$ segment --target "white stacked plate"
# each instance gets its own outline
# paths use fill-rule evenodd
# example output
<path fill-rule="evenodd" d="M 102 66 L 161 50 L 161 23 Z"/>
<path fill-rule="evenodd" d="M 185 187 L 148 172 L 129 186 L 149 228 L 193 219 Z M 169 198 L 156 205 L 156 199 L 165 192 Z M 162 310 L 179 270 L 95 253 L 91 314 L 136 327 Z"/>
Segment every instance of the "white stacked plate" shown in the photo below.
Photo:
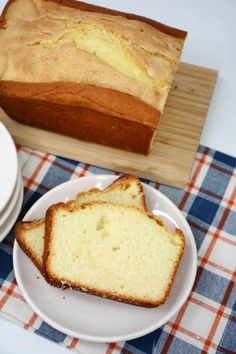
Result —
<path fill-rule="evenodd" d="M 19 167 L 18 164 L 16 148 L 11 136 L 5 126 L 0 122 L 0 243 L 9 232 L 13 226 L 20 212 L 22 204 L 23 198 L 23 185 Z"/>

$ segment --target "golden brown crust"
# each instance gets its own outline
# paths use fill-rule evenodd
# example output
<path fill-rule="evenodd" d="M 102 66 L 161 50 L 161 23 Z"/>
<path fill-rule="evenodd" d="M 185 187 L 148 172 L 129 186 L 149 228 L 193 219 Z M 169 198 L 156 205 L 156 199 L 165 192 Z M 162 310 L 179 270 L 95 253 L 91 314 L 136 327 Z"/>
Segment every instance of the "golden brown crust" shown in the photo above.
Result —
<path fill-rule="evenodd" d="M 127 188 L 126 187 L 126 183 L 128 184 L 130 181 L 132 184 L 132 181 L 136 183 L 138 187 L 141 198 L 142 209 L 147 212 L 148 212 L 148 210 L 146 204 L 145 196 L 142 185 L 138 177 L 137 177 L 133 175 L 130 175 L 126 174 L 128 175 L 123 175 L 116 179 L 113 183 L 103 190 L 104 193 L 111 191 L 111 190 L 119 188 L 119 184 L 121 189 Z M 98 189 L 99 188 L 94 188 L 88 191 L 77 193 L 76 199 L 77 201 L 85 195 L 85 194 L 90 193 L 96 193 L 102 190 Z M 74 201 L 70 202 L 72 203 L 68 202 L 70 207 L 74 207 Z"/>
<path fill-rule="evenodd" d="M 122 16 L 128 19 L 134 20 L 138 20 L 146 23 L 154 27 L 164 33 L 174 36 L 174 37 L 181 38 L 185 39 L 187 35 L 187 32 L 182 30 L 177 29 L 163 24 L 151 19 L 141 16 L 133 14 L 122 12 L 115 10 L 94 5 L 79 1 L 69 0 L 45 0 L 47 1 L 51 1 L 57 3 L 61 5 L 70 7 L 74 8 L 78 8 L 81 10 L 108 14 L 113 15 Z"/>
<path fill-rule="evenodd" d="M 53 225 L 53 215 L 55 211 L 56 210 L 61 207 L 67 205 L 64 203 L 57 203 L 48 208 L 46 212 L 45 223 L 45 236 L 44 243 L 43 262 L 43 269 L 44 275 L 47 281 L 51 283 L 51 280 L 49 276 L 48 277 L 47 267 L 47 263 L 50 253 L 50 249 L 51 237 Z M 68 210 L 72 211 L 71 210 L 70 206 L 68 204 L 67 209 Z"/>
<path fill-rule="evenodd" d="M 141 196 L 143 209 L 147 212 L 148 212 L 147 205 L 146 206 L 146 201 L 144 192 L 143 187 L 138 177 L 134 176 L 135 175 L 130 175 L 126 174 L 121 176 L 112 183 L 106 190 L 116 188 L 117 186 L 117 184 L 122 183 L 123 185 L 124 181 L 130 182 L 134 181 L 138 186 L 139 192 Z"/>
<path fill-rule="evenodd" d="M 14 232 L 15 232 L 15 237 L 19 245 L 26 254 L 32 261 L 34 264 L 42 274 L 43 276 L 43 270 L 41 264 L 35 256 L 32 251 L 31 248 L 28 247 L 24 239 L 24 233 L 26 228 L 27 230 L 27 227 L 30 227 L 31 231 L 34 227 L 38 227 L 38 225 L 44 223 L 44 219 L 39 219 L 41 220 L 26 222 L 19 222 L 16 224 Z"/>
<path fill-rule="evenodd" d="M 160 112 L 137 98 L 133 96 L 111 89 L 94 86 L 60 82 L 56 83 L 29 83 L 6 81 L 0 81 L 0 104 L 7 114 L 19 122 L 62 134 L 68 135 L 72 137 L 139 153 L 148 154 L 151 148 L 152 140 L 160 120 Z M 159 23 L 153 20 L 144 17 L 108 9 L 72 0 L 49 0 L 61 5 L 92 12 L 104 13 L 116 16 L 121 15 L 128 19 L 142 21 L 163 32 L 178 38 L 186 38 L 186 32 Z M 5 17 L 9 5 L 15 0 L 9 0 L 4 9 L 0 21 L 0 26 L 4 27 Z"/>
<path fill-rule="evenodd" d="M 89 4 L 84 2 L 72 0 L 45 0 L 48 1 L 54 2 L 59 5 L 68 6 L 68 7 L 77 8 L 81 10 L 92 12 L 103 13 L 113 15 L 122 16 L 128 19 L 134 20 L 138 20 L 146 23 L 150 25 L 164 33 L 171 35 L 175 37 L 185 39 L 187 35 L 186 31 L 181 30 L 165 25 L 154 20 L 141 16 L 135 14 L 127 13 L 107 8 L 95 5 Z M 3 10 L 1 15 L 1 19 L 4 19 L 8 8 L 10 4 L 16 0 L 8 0 Z"/>
<path fill-rule="evenodd" d="M 174 282 L 178 269 L 182 258 L 185 246 L 185 237 L 181 229 L 176 228 L 175 231 L 175 235 L 176 233 L 179 237 L 180 236 L 182 242 L 182 246 L 181 246 L 178 260 L 175 262 L 174 269 L 170 277 L 169 281 L 168 286 L 164 295 L 163 302 L 164 304 L 165 302 L 169 296 L 171 291 L 172 286 Z"/>
<path fill-rule="evenodd" d="M 55 275 L 51 273 L 49 268 L 50 262 L 50 245 L 52 237 L 52 233 L 54 217 L 55 212 L 59 209 L 62 208 L 72 213 L 72 210 L 67 204 L 63 203 L 59 203 L 54 205 L 49 208 L 46 215 L 45 232 L 45 244 L 43 261 L 44 265 L 44 275 L 48 283 L 56 287 L 60 287 L 69 288 L 76 290 L 108 299 L 140 306 L 145 307 L 156 307 L 160 305 L 165 303 L 169 295 L 177 272 L 183 253 L 185 245 L 185 238 L 183 232 L 179 229 L 175 228 L 175 232 L 181 239 L 182 243 L 179 254 L 178 260 L 175 262 L 173 271 L 170 277 L 166 291 L 161 299 L 157 301 L 146 301 L 138 299 L 131 297 L 126 297 L 122 295 L 114 294 L 110 292 L 103 291 L 76 283 L 72 283 L 64 279 L 58 279 Z M 103 202 L 89 202 L 75 207 L 73 210 L 85 209 L 86 207 L 97 204 L 112 204 L 112 203 L 101 201 Z M 165 224 L 157 217 L 150 213 L 146 213 L 147 216 L 154 220 L 160 225 L 165 227 Z M 136 209 L 140 211 L 141 210 L 134 206 L 129 206 L 128 208 Z M 116 204 L 117 208 L 120 206 Z"/>
<path fill-rule="evenodd" d="M 53 279 L 45 278 L 49 284 L 55 287 L 59 287 L 60 288 L 77 290 L 78 291 L 92 295 L 98 296 L 103 298 L 120 302 L 143 307 L 150 308 L 157 307 L 163 304 L 166 300 L 166 298 L 159 301 L 154 302 L 141 300 L 138 300 L 134 298 L 130 297 L 126 297 L 122 295 L 116 295 L 109 292 L 104 291 L 100 291 L 94 288 L 86 288 L 88 287 L 82 285 L 78 286 L 65 281 L 63 281 L 63 282 L 55 277 Z"/>

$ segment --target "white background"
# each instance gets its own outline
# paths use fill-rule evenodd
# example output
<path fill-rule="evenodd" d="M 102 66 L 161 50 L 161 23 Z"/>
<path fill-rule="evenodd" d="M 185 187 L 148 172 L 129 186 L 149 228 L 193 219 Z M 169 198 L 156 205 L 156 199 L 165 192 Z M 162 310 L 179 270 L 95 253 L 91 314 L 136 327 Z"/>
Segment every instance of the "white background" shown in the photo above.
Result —
<path fill-rule="evenodd" d="M 201 139 L 200 143 L 236 157 L 236 42 L 235 38 L 236 32 L 236 0 L 164 0 L 92 0 L 88 0 L 92 3 L 124 11 L 136 13 L 144 16 L 149 17 L 172 26 L 186 30 L 188 34 L 187 40 L 182 57 L 182 61 L 215 69 L 219 71 L 218 79 Z M 0 354 L 7 354 L 20 353 L 29 354 L 37 354 L 48 353 L 52 354 L 69 353 L 68 349 L 64 349 L 53 343 L 34 334 L 20 328 L 0 318 Z M 6 1 L 0 0 L 0 9 L 2 9 Z"/>

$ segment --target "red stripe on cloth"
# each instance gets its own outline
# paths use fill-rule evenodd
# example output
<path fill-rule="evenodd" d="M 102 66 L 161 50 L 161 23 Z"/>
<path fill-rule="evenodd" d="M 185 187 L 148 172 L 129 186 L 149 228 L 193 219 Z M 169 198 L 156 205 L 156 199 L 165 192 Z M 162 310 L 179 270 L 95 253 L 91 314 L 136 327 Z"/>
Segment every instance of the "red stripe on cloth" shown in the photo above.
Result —
<path fill-rule="evenodd" d="M 236 241 L 230 240 L 223 236 L 219 235 L 219 237 L 218 238 L 223 241 L 231 245 L 236 246 Z"/>
<path fill-rule="evenodd" d="M 176 319 L 175 323 L 174 323 L 171 325 L 172 327 L 171 331 L 168 336 L 164 346 L 162 350 L 162 352 L 163 354 L 168 353 L 168 351 L 174 338 L 174 336 L 179 327 L 179 325 L 183 317 L 188 305 L 189 301 L 189 299 L 188 299 L 180 310 Z"/>
<path fill-rule="evenodd" d="M 25 147 L 21 146 L 21 150 L 29 155 L 39 158 L 41 160 L 43 158 L 44 154 L 43 152 L 41 153 L 38 152 L 34 150 L 31 150 Z M 48 160 L 49 162 L 53 162 L 53 159 L 52 161 L 49 157 Z"/>
<path fill-rule="evenodd" d="M 211 261 L 205 258 L 198 256 L 198 259 L 204 264 L 208 264 L 215 268 L 216 269 L 221 270 L 221 271 L 231 275 L 231 277 L 234 273 L 234 272 L 226 268 Z"/>
<path fill-rule="evenodd" d="M 215 233 L 205 228 L 204 227 L 197 224 L 190 220 L 188 220 L 188 223 L 193 227 L 199 230 L 200 231 L 204 232 L 204 233 L 214 237 Z M 219 234 L 218 236 L 218 240 L 219 239 L 231 245 L 236 246 L 236 241 L 231 240 Z"/>
<path fill-rule="evenodd" d="M 48 159 L 48 154 L 45 154 L 34 171 L 32 175 L 28 180 L 27 184 L 26 182 L 26 187 L 29 189 L 32 184 L 33 184 L 35 179 L 38 175 L 43 166 L 46 162 Z"/>
<path fill-rule="evenodd" d="M 205 148 L 199 161 L 191 180 L 182 199 L 182 200 L 179 205 L 180 210 L 181 208 L 182 210 L 193 188 L 201 170 L 201 169 L 205 162 L 207 154 L 208 154 L 209 148 Z M 175 322 L 172 327 L 171 331 L 168 336 L 162 351 L 162 353 L 167 353 L 169 349 L 174 338 L 174 336 L 177 330 L 186 310 L 188 305 L 191 298 L 191 293 L 190 295 L 185 303 L 179 312 Z M 200 273 L 198 269 L 197 275 L 198 277 L 198 273 L 200 278 L 201 271 Z"/>
<path fill-rule="evenodd" d="M 230 210 L 227 208 L 226 208 L 223 214 L 216 231 L 213 236 L 213 237 L 207 249 L 203 258 L 203 261 L 201 265 L 202 266 L 204 265 L 205 259 L 208 259 L 216 243 L 218 238 L 219 238 L 220 232 L 224 225 L 229 214 Z M 230 200 L 235 198 L 236 196 L 236 187 L 235 187 L 232 193 Z"/>
<path fill-rule="evenodd" d="M 197 340 L 198 340 L 203 343 L 205 342 L 205 339 L 203 337 L 199 336 L 197 336 L 192 332 L 181 327 L 179 327 L 179 331 Z M 211 347 L 220 351 L 227 354 L 235 354 L 235 352 L 232 352 L 232 351 L 221 346 L 217 346 L 216 344 L 212 343 L 211 342 Z M 203 354 L 207 354 L 209 353 L 203 350 L 202 353 Z M 162 354 L 164 353 L 162 350 Z"/>
<path fill-rule="evenodd" d="M 230 281 L 226 291 L 220 307 L 218 311 L 217 312 L 216 316 L 211 329 L 209 333 L 203 349 L 204 351 L 208 352 L 209 347 L 210 347 L 214 336 L 222 316 L 221 314 L 223 310 L 227 303 L 231 293 L 234 286 L 234 284 L 233 277 L 231 281 Z"/>
<path fill-rule="evenodd" d="M 71 168 L 69 168 L 69 167 L 62 164 L 52 158 L 51 159 L 49 154 L 47 157 L 47 161 L 56 166 L 70 173 L 70 174 L 74 174 L 78 175 L 80 174 L 76 172 Z M 41 160 L 41 159 L 45 158 L 43 156 L 38 153 L 34 151 L 31 151 L 24 147 L 23 146 L 22 151 L 23 151 L 28 154 L 32 156 L 36 157 Z"/>
<path fill-rule="evenodd" d="M 219 310 L 220 309 L 217 309 L 210 305 L 205 303 L 204 302 L 197 299 L 193 297 L 191 298 L 191 302 L 196 304 L 216 314 Z M 220 315 L 225 318 L 228 319 L 229 319 L 229 318 L 235 322 L 236 320 L 236 318 L 231 315 L 226 313 L 223 311 L 219 313 L 221 314 Z M 224 308 L 225 310 L 225 307 Z"/>
<path fill-rule="evenodd" d="M 177 330 L 181 327 L 180 324 L 186 309 L 189 302 L 192 301 L 192 295 L 191 293 L 187 301 L 180 311 L 174 324 L 173 323 L 172 329 L 167 339 L 164 347 L 162 353 L 167 353 L 169 349 L 175 334 Z M 196 285 L 199 279 L 203 270 L 203 264 L 200 264 L 200 266 L 198 269 L 195 284 Z M 208 252 L 213 249 L 213 247 L 209 247 L 217 240 L 217 236 L 216 238 L 215 234 L 208 248 L 207 252 Z M 224 308 L 221 304 L 222 307 L 216 312 L 222 315 Z M 208 350 L 209 348 L 210 347 L 214 347 L 210 341 L 208 344 Z M 208 353 L 207 352 L 207 351 L 204 347 L 202 354 Z M 223 227 L 223 223 L 221 221 L 219 225 L 219 226 Z M 225 222 L 224 219 L 227 220 L 222 216 L 223 221 Z M 205 256 L 203 259 L 206 259 L 206 254 Z"/>
<path fill-rule="evenodd" d="M 66 166 L 59 162 L 50 158 L 50 155 L 47 156 L 47 161 L 56 166 L 66 171 L 79 177 L 81 177 L 85 175 L 89 167 L 89 165 L 85 164 L 85 165 L 81 172 L 78 172 L 67 166 Z M 28 154 L 36 157 L 40 159 L 40 161 L 43 157 L 38 153 L 34 151 L 31 151 L 24 147 L 21 150 Z M 38 186 L 42 189 L 44 189 L 48 191 L 47 187 L 44 186 L 40 184 L 37 185 L 37 182 L 33 181 L 34 182 L 30 181 L 36 186 Z M 31 178 L 32 180 L 32 177 Z"/>
<path fill-rule="evenodd" d="M 207 161 L 205 161 L 205 165 L 209 166 L 219 171 L 234 177 L 236 177 L 236 173 L 233 172 L 235 171 L 231 171 L 221 167 L 217 165 L 212 162 L 211 163 Z M 197 156 L 195 159 L 196 161 L 200 161 L 200 160 Z"/>
<path fill-rule="evenodd" d="M 210 345 L 209 343 L 210 343 L 214 336 L 221 318 L 220 314 L 223 310 L 223 306 L 226 306 L 228 300 L 233 288 L 234 284 L 233 280 L 235 276 L 235 274 L 234 274 L 231 281 L 230 281 L 224 296 L 220 307 L 216 315 L 214 322 L 210 331 L 203 350 L 207 351 Z M 217 235 L 223 227 L 226 221 L 227 217 L 229 213 L 229 209 L 225 209 L 219 224 L 218 226 Z M 204 258 L 209 258 L 211 252 L 216 242 L 217 238 L 214 237 L 211 242 L 205 254 Z M 230 200 L 232 200 L 236 198 L 236 187 L 235 187 L 232 193 Z"/>
<path fill-rule="evenodd" d="M 85 168 L 85 173 L 84 171 L 83 173 L 84 169 L 82 171 L 82 175 L 81 176 L 81 172 L 78 172 L 67 166 L 66 166 L 59 162 L 50 158 L 50 155 L 48 155 L 48 162 L 55 165 L 56 166 L 70 173 L 71 174 L 77 175 L 79 177 L 84 176 L 89 166 L 86 165 Z M 39 158 L 40 160 L 44 157 L 35 151 L 32 151 L 24 147 L 22 147 L 22 151 L 30 155 Z"/>
<path fill-rule="evenodd" d="M 26 302 L 23 296 L 13 291 L 12 290 L 11 296 L 15 297 L 15 298 L 20 300 L 24 302 Z M 2 286 L 1 285 L 0 290 L 6 293 L 6 295 L 8 291 L 10 289 L 4 286 Z"/>
<path fill-rule="evenodd" d="M 72 349 L 75 348 L 75 347 L 79 341 L 79 339 L 75 338 L 73 338 L 71 342 L 67 347 L 68 349 Z"/>
<path fill-rule="evenodd" d="M 205 338 L 196 334 L 193 332 L 180 326 L 178 326 L 178 331 L 182 333 L 183 333 L 189 337 L 194 339 L 204 344 L 205 342 Z M 217 348 L 217 345 L 215 343 L 211 343 L 211 347 L 215 349 Z M 174 326 L 174 323 L 168 322 L 173 326 Z M 162 349 L 162 353 L 166 353 L 168 352 L 164 352 Z M 207 354 L 207 352 L 203 352 L 205 353 Z"/>
<path fill-rule="evenodd" d="M 112 354 L 113 351 L 116 347 L 116 343 L 110 343 L 108 346 L 106 353 L 107 354 Z"/>
<path fill-rule="evenodd" d="M 108 346 L 108 348 L 106 352 L 106 354 L 112 354 L 113 350 L 121 351 L 120 352 L 120 353 L 125 354 L 134 354 L 125 348 L 120 346 L 119 344 L 115 343 L 110 343 Z"/>
<path fill-rule="evenodd" d="M 16 286 L 16 280 L 14 279 L 7 290 L 5 295 L 3 297 L 0 302 L 0 310 L 1 310 L 9 298 L 12 294 L 14 289 Z"/>
<path fill-rule="evenodd" d="M 35 181 L 31 181 L 31 187 L 32 185 L 36 186 L 36 187 L 46 191 L 46 192 L 50 190 L 51 189 Z M 23 179 L 26 183 L 27 184 L 29 180 L 30 179 L 24 176 L 22 176 Z"/>
<path fill-rule="evenodd" d="M 85 175 L 87 172 L 89 167 L 88 163 L 87 165 L 86 163 L 83 169 L 79 174 L 80 177 L 86 176 Z"/>
<path fill-rule="evenodd" d="M 33 326 L 33 325 L 37 319 L 38 317 L 34 312 L 30 319 L 24 326 L 25 329 L 28 329 Z"/>
<path fill-rule="evenodd" d="M 204 165 L 207 154 L 209 150 L 209 148 L 205 148 L 202 154 L 202 156 L 196 168 L 191 180 L 190 181 L 188 185 L 185 193 L 180 204 L 179 205 L 179 209 L 183 209 L 184 206 L 189 196 L 191 191 L 194 187 L 195 183 L 203 165 Z"/>
<path fill-rule="evenodd" d="M 32 180 L 32 177 L 28 178 L 24 176 L 22 176 L 23 179 L 26 183 L 27 186 L 30 182 L 30 184 L 36 186 L 36 187 L 46 191 L 46 192 L 50 190 L 51 189 L 47 187 L 42 184 L 37 182 L 34 180 Z M 82 170 L 79 174 L 79 172 L 77 173 L 75 172 L 71 169 L 63 168 L 66 166 L 54 162 L 54 164 L 63 169 L 69 171 L 69 169 L 71 173 L 77 175 L 79 177 L 80 177 L 84 176 L 87 171 L 89 167 L 89 165 L 86 165 Z M 48 160 L 47 160 L 48 162 L 50 161 Z"/>

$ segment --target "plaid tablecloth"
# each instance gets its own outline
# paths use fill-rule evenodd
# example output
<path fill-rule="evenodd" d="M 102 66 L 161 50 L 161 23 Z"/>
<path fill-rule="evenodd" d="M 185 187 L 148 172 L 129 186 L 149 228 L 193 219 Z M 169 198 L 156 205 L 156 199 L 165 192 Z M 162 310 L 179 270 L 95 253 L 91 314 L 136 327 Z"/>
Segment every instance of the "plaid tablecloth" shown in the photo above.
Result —
<path fill-rule="evenodd" d="M 44 322 L 32 311 L 23 298 L 15 281 L 12 262 L 12 252 L 14 236 L 12 231 L 0 245 L 0 315 L 27 329 L 66 347 L 85 354 L 124 354 L 135 353 L 139 354 L 170 353 L 176 354 L 218 353 L 236 353 L 236 288 L 235 284 L 236 254 L 236 159 L 200 145 L 195 161 L 192 175 L 189 185 L 183 190 L 176 189 L 147 181 L 143 181 L 158 189 L 173 201 L 181 210 L 187 219 L 192 229 L 198 249 L 198 272 L 193 290 L 187 301 L 177 315 L 163 327 L 143 337 L 125 342 L 109 344 L 92 344 L 72 338 L 52 328 Z M 115 172 L 103 169 L 18 146 L 18 154 L 24 182 L 24 199 L 23 208 L 19 218 L 21 219 L 29 208 L 46 192 L 60 183 L 86 175 L 99 174 L 114 174 Z"/>

